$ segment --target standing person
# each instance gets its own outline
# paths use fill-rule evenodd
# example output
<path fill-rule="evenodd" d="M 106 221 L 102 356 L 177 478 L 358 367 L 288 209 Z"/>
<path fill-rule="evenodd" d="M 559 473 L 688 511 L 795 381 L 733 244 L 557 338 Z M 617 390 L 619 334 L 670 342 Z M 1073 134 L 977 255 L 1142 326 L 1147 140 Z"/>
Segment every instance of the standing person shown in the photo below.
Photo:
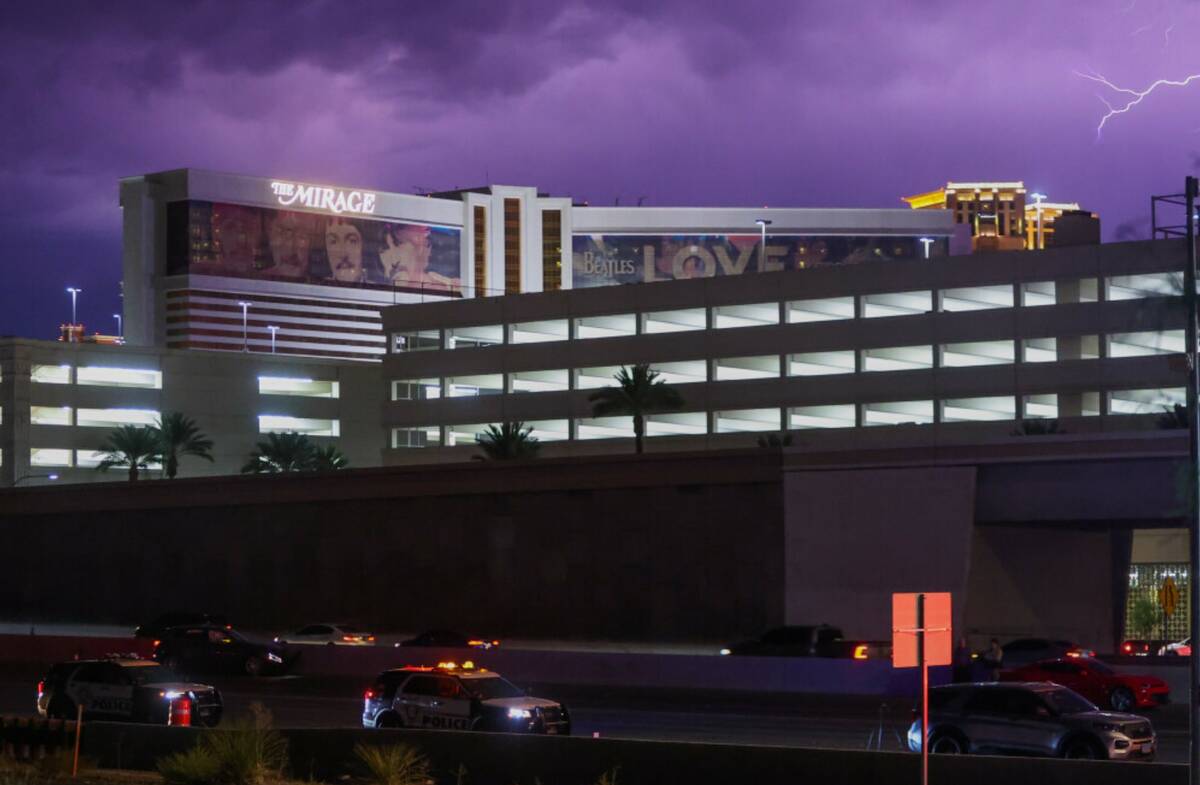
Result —
<path fill-rule="evenodd" d="M 1003 661 L 1003 656 L 1004 652 L 996 638 L 992 638 L 987 650 L 981 658 L 983 665 L 987 668 L 989 681 L 998 681 Z"/>
<path fill-rule="evenodd" d="M 959 638 L 958 644 L 953 653 L 953 681 L 956 683 L 970 682 L 972 659 L 966 636 Z"/>

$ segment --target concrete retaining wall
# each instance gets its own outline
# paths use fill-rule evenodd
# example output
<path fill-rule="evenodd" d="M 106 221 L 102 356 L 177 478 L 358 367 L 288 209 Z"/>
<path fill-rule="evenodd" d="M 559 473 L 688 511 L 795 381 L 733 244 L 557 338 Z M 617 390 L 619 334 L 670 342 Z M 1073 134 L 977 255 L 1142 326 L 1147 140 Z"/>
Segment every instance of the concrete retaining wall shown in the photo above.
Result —
<path fill-rule="evenodd" d="M 510 785 L 515 782 L 589 783 L 605 772 L 619 767 L 619 781 L 625 785 L 669 783 L 748 783 L 759 785 L 818 783 L 825 785 L 909 785 L 919 781 L 919 757 L 911 754 L 787 748 L 423 731 L 313 730 L 287 730 L 292 774 L 298 778 L 331 781 L 355 772 L 353 750 L 355 743 L 412 744 L 430 758 L 441 781 L 451 780 L 461 765 L 471 785 Z M 931 782 L 939 783 L 1071 785 L 1083 782 L 1093 785 L 1186 785 L 1187 767 L 1175 765 L 1046 760 L 1026 758 L 936 757 L 931 762 Z M 189 748 L 201 734 L 223 731 L 92 723 L 84 727 L 83 753 L 106 767 L 149 769 L 163 756 Z"/>

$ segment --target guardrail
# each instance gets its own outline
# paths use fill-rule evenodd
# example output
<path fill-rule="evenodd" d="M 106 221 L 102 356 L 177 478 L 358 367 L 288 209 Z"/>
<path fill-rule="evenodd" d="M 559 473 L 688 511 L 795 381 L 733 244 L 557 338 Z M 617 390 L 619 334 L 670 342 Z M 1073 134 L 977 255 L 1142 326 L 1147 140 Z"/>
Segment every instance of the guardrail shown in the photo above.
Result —
<path fill-rule="evenodd" d="M 463 770 L 471 785 L 510 785 L 515 782 L 594 782 L 601 774 L 617 769 L 623 785 L 655 785 L 659 783 L 789 785 L 800 782 L 818 782 L 824 785 L 910 785 L 919 780 L 919 756 L 903 753 L 534 736 L 472 732 L 401 730 L 306 729 L 281 731 L 288 740 L 291 773 L 295 777 L 335 782 L 347 775 L 359 774 L 352 751 L 356 744 L 406 744 L 417 748 L 432 762 L 435 776 L 445 782 Z M 1186 785 L 1188 768 L 1179 765 L 967 756 L 933 756 L 930 781 L 979 785 L 1012 785 L 1015 781 L 1044 785 L 1128 785 Z M 189 749 L 203 733 L 224 733 L 220 730 L 97 723 L 84 724 L 83 754 L 105 767 L 150 770 L 164 756 Z"/>
<path fill-rule="evenodd" d="M 76 722 L 72 720 L 48 719 L 37 716 L 24 716 L 2 715 L 0 719 L 0 755 L 19 760 L 35 760 L 52 754 L 58 750 L 71 748 L 74 743 Z"/>

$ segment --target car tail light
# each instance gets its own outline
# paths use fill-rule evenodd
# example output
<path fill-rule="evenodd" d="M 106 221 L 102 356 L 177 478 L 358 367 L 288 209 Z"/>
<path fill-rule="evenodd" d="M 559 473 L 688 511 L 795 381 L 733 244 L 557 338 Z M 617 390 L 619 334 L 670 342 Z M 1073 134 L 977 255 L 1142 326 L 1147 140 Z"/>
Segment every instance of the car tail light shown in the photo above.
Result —
<path fill-rule="evenodd" d="M 853 654 L 853 659 L 858 660 L 864 660 L 868 659 L 868 650 L 869 648 L 867 644 L 859 644 L 854 647 Z"/>
<path fill-rule="evenodd" d="M 374 635 L 370 635 L 366 637 L 367 641 L 372 642 L 376 640 L 376 638 Z"/>
<path fill-rule="evenodd" d="M 376 696 L 375 692 L 371 689 L 367 689 L 364 693 L 364 700 L 371 700 Z"/>
<path fill-rule="evenodd" d="M 37 685 L 37 691 L 38 697 L 39 699 L 44 695 L 45 681 L 39 681 Z"/>
<path fill-rule="evenodd" d="M 492 643 L 493 646 L 496 647 L 500 646 L 500 641 L 498 640 L 493 640 Z"/>
<path fill-rule="evenodd" d="M 341 639 L 345 642 L 353 642 L 357 637 L 350 635 L 343 635 Z"/>
<path fill-rule="evenodd" d="M 161 643 L 161 640 L 153 640 L 152 647 L 156 649 L 158 648 Z"/>
<path fill-rule="evenodd" d="M 1132 653 L 1133 649 L 1132 643 L 1128 642 L 1123 644 L 1122 650 L 1126 653 Z"/>

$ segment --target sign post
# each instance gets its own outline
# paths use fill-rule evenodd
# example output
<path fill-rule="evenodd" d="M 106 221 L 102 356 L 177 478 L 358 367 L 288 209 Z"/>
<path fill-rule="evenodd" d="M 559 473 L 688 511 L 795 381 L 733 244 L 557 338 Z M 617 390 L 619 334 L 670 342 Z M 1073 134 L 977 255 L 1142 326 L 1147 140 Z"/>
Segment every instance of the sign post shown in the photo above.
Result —
<path fill-rule="evenodd" d="M 929 722 L 928 701 L 928 666 L 933 665 L 947 665 L 952 663 L 952 622 L 950 593 L 894 593 L 893 598 L 893 668 L 917 667 L 921 669 L 921 783 L 928 785 Z"/>

